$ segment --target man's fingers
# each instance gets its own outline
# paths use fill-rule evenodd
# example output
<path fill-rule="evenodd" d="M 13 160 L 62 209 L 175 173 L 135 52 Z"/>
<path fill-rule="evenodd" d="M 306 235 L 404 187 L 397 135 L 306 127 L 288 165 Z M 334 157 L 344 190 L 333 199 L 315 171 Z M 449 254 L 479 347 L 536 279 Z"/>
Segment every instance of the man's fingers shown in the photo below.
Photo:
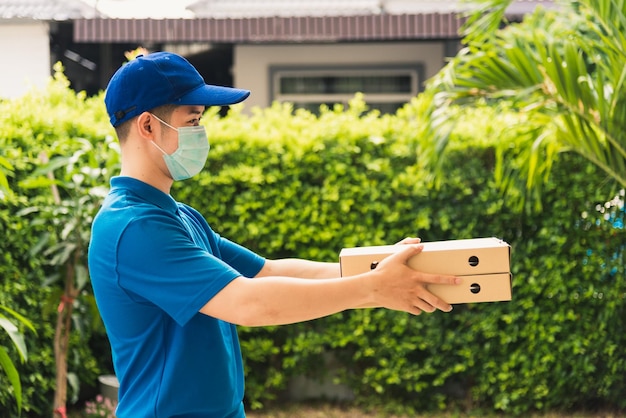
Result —
<path fill-rule="evenodd" d="M 425 312 L 430 313 L 434 312 L 437 308 L 432 305 L 424 300 L 420 298 L 418 298 L 415 304 L 415 307 Z"/>
<path fill-rule="evenodd" d="M 416 306 L 412 306 L 406 311 L 409 313 L 413 315 L 420 315 L 423 311 L 417 307 Z"/>
<path fill-rule="evenodd" d="M 435 310 L 436 309 L 440 310 L 444 312 L 449 312 L 452 310 L 452 306 L 446 302 L 442 300 L 436 296 L 432 295 L 429 291 L 430 296 L 428 300 L 425 300 L 434 308 L 431 312 Z"/>
<path fill-rule="evenodd" d="M 433 284 L 457 285 L 462 283 L 462 279 L 456 276 L 422 273 L 420 272 L 419 280 L 424 283 Z"/>
<path fill-rule="evenodd" d="M 423 250 L 423 244 L 408 244 L 403 246 L 403 248 L 399 251 L 391 255 L 390 258 L 393 257 L 397 261 L 401 261 L 403 264 L 407 264 L 409 259 L 418 254 Z"/>
<path fill-rule="evenodd" d="M 421 239 L 416 237 L 406 237 L 400 241 L 396 243 L 396 245 L 411 244 L 419 244 L 421 241 Z"/>
<path fill-rule="evenodd" d="M 448 312 L 452 310 L 452 306 L 437 296 L 429 292 L 427 288 L 421 287 L 418 292 L 417 298 L 419 302 L 415 305 L 421 309 L 426 312 L 433 312 L 438 309 L 445 312 Z"/>
<path fill-rule="evenodd" d="M 438 275 L 428 274 L 422 273 L 421 281 L 424 283 L 440 284 L 453 285 L 457 285 L 461 283 L 462 279 L 454 276 Z M 421 298 L 435 308 L 445 312 L 449 312 L 452 310 L 452 306 L 433 294 L 424 286 L 424 291 Z"/>

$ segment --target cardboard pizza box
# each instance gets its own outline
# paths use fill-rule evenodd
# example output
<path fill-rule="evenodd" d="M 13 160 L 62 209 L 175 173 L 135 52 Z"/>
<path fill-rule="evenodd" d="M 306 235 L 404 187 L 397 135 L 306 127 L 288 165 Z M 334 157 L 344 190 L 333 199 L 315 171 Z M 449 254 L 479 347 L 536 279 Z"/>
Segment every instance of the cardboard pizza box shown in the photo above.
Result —
<path fill-rule="evenodd" d="M 469 239 L 427 242 L 422 243 L 424 247 L 422 252 L 409 260 L 409 267 L 427 273 L 453 275 L 470 275 L 500 273 L 510 273 L 510 245 L 498 238 L 477 238 Z M 373 268 L 386 257 L 403 249 L 403 245 L 386 245 L 380 246 L 345 248 L 341 250 L 340 254 L 341 276 L 349 276 L 364 273 Z"/>
<path fill-rule="evenodd" d="M 422 252 L 411 258 L 407 263 L 411 268 L 426 273 L 452 275 L 463 277 L 463 284 L 457 286 L 441 285 L 429 285 L 429 290 L 449 303 L 463 303 L 511 300 L 510 245 L 502 240 L 493 237 L 429 242 L 422 243 L 424 247 Z M 341 276 L 349 276 L 364 273 L 375 268 L 384 258 L 403 249 L 402 245 L 379 246 L 344 248 L 340 253 Z"/>

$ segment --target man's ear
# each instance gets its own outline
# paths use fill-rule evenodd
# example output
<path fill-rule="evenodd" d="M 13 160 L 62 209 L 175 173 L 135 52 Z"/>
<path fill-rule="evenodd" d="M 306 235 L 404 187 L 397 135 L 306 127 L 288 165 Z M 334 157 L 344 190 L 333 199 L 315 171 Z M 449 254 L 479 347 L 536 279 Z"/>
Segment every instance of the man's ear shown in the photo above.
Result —
<path fill-rule="evenodd" d="M 154 125 L 156 121 L 157 122 L 155 118 L 148 112 L 144 112 L 138 116 L 136 121 L 136 125 L 139 135 L 144 138 L 149 139 L 153 139 L 154 131 Z"/>

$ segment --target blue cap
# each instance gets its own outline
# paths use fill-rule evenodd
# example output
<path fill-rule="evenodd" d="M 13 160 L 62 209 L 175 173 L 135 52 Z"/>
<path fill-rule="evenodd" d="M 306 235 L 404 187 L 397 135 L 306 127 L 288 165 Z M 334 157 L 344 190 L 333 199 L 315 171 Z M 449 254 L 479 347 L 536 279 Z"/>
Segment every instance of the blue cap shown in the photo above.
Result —
<path fill-rule="evenodd" d="M 169 52 L 158 52 L 145 55 L 141 55 L 121 67 L 113 76 L 108 85 L 105 96 L 105 104 L 112 125 L 117 126 L 144 112 L 166 104 L 183 105 L 220 106 L 235 104 L 245 100 L 249 95 L 251 91 L 206 84 L 203 78 L 193 66 L 183 57 Z"/>

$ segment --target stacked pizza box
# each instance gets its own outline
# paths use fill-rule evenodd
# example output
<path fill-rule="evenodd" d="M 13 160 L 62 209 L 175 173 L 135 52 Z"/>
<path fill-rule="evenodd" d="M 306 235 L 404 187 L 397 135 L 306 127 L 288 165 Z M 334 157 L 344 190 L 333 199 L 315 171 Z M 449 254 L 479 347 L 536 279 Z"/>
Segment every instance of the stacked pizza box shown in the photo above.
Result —
<path fill-rule="evenodd" d="M 431 284 L 427 286 L 430 291 L 448 303 L 453 304 L 484 302 L 510 301 L 512 297 L 510 263 L 511 246 L 500 239 L 493 237 L 489 238 L 481 238 L 428 242 L 424 242 L 423 251 L 409 259 L 408 264 L 411 268 L 426 273 L 459 276 L 463 282 L 458 285 Z M 340 253 L 341 276 L 349 276 L 363 273 L 375 268 L 386 257 L 403 249 L 403 245 L 386 245 L 378 246 L 344 248 Z"/>

